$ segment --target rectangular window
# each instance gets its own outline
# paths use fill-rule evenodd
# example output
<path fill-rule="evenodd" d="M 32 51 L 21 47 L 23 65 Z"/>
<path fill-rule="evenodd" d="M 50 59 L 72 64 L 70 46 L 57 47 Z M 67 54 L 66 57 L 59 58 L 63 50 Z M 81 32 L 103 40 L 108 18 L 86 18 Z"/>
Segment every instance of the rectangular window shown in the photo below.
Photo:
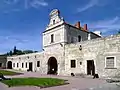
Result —
<path fill-rule="evenodd" d="M 74 43 L 74 39 L 75 38 L 71 37 L 71 43 Z"/>
<path fill-rule="evenodd" d="M 76 60 L 71 60 L 71 68 L 75 68 L 76 66 Z"/>
<path fill-rule="evenodd" d="M 37 67 L 40 67 L 40 61 L 37 61 Z"/>
<path fill-rule="evenodd" d="M 13 63 L 13 67 L 15 67 L 15 63 Z"/>
<path fill-rule="evenodd" d="M 106 68 L 110 69 L 115 68 L 115 57 L 106 57 L 106 62 L 105 60 L 106 63 L 105 68 Z"/>
<path fill-rule="evenodd" d="M 26 63 L 26 69 L 27 67 L 27 61 Z"/>
<path fill-rule="evenodd" d="M 19 67 L 19 64 L 17 62 L 17 67 Z"/>
<path fill-rule="evenodd" d="M 22 63 L 22 69 L 24 67 L 24 63 Z"/>
<path fill-rule="evenodd" d="M 81 42 L 81 36 L 79 34 L 78 38 L 78 42 Z"/>
<path fill-rule="evenodd" d="M 54 41 L 54 35 L 52 33 L 51 38 L 51 43 L 55 42 Z"/>

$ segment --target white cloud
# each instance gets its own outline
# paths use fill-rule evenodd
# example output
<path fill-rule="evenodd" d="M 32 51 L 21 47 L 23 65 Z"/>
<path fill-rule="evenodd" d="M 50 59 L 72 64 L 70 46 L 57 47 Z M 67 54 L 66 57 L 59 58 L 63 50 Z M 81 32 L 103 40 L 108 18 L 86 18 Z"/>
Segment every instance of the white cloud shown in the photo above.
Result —
<path fill-rule="evenodd" d="M 4 2 L 2 2 L 3 7 L 0 9 L 2 9 L 4 13 L 17 12 L 19 11 L 28 9 L 33 8 L 39 9 L 41 6 L 44 7 L 48 6 L 48 2 L 47 2 L 44 0 L 4 0 Z"/>
<path fill-rule="evenodd" d="M 7 4 L 15 4 L 20 0 L 4 0 L 4 3 Z"/>
<path fill-rule="evenodd" d="M 16 12 L 21 11 L 21 9 L 10 9 L 12 10 L 7 10 L 2 13 L 5 13 Z"/>
<path fill-rule="evenodd" d="M 31 2 L 31 6 L 37 8 L 40 6 L 48 6 L 48 3 L 43 0 L 33 0 L 33 2 Z"/>
<path fill-rule="evenodd" d="M 0 47 L 3 47 L 0 49 L 0 53 L 4 53 L 8 52 L 13 49 L 14 45 L 15 47 L 16 45 L 17 49 L 26 50 L 26 49 L 37 50 L 38 51 L 42 49 L 42 44 L 39 43 L 42 43 L 42 38 L 39 33 L 35 33 L 31 35 L 32 34 L 18 34 L 14 32 L 12 33 L 5 34 L 1 32 L 0 35 L 0 40 L 1 44 L 0 42 Z"/>
<path fill-rule="evenodd" d="M 94 6 L 98 4 L 98 0 L 90 0 L 90 2 L 81 8 L 79 8 L 78 7 L 77 12 L 82 12 L 88 10 L 88 9 L 93 7 Z"/>
<path fill-rule="evenodd" d="M 110 3 L 110 0 L 89 0 L 89 2 L 85 5 L 83 7 L 79 7 L 77 8 L 77 12 L 82 12 L 90 9 L 94 7 L 102 7 Z"/>
<path fill-rule="evenodd" d="M 101 31 L 104 35 L 109 35 L 107 34 L 111 32 L 112 33 L 118 32 L 116 31 L 120 30 L 120 17 L 116 16 L 116 17 L 110 19 L 100 20 L 92 22 L 85 22 L 88 23 L 88 28 L 93 31 L 97 30 Z"/>

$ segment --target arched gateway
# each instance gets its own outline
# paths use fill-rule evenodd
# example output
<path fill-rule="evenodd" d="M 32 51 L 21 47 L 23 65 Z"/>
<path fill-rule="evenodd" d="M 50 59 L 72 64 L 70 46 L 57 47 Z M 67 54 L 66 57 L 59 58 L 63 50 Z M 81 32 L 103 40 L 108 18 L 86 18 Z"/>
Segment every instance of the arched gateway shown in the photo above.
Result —
<path fill-rule="evenodd" d="M 12 69 L 12 61 L 8 61 L 7 66 L 8 69 Z"/>
<path fill-rule="evenodd" d="M 48 61 L 48 70 L 47 74 L 57 74 L 58 67 L 56 58 L 54 57 L 50 57 Z"/>

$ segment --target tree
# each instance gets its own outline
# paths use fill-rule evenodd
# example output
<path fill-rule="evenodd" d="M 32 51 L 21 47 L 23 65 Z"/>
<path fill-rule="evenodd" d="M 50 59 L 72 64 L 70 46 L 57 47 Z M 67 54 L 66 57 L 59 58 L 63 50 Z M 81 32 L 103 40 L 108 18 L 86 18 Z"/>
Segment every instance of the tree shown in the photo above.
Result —
<path fill-rule="evenodd" d="M 34 51 L 34 53 L 35 53 L 39 51 Z"/>
<path fill-rule="evenodd" d="M 13 55 L 12 51 L 10 51 L 9 54 L 11 57 Z"/>
<path fill-rule="evenodd" d="M 120 34 L 120 30 L 119 29 L 118 34 Z"/>
<path fill-rule="evenodd" d="M 17 50 L 15 45 L 13 51 L 13 55 L 16 55 L 17 54 Z"/>
<path fill-rule="evenodd" d="M 16 55 L 20 55 L 24 54 L 21 50 L 17 50 Z"/>
<path fill-rule="evenodd" d="M 9 56 L 9 52 L 7 52 L 6 55 Z"/>
<path fill-rule="evenodd" d="M 28 54 L 29 53 L 33 53 L 35 51 L 29 50 L 24 50 L 23 53 Z"/>

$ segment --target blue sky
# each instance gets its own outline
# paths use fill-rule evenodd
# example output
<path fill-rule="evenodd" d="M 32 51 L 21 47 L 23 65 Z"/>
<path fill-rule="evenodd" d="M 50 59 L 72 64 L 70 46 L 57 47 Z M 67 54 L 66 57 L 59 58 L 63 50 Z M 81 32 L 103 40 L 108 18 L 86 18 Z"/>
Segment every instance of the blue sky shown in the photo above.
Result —
<path fill-rule="evenodd" d="M 14 45 L 15 46 L 19 49 L 25 50 L 26 49 L 30 49 L 40 51 L 42 50 L 42 32 L 45 30 L 46 26 L 49 22 L 49 14 L 51 10 L 56 8 L 60 10 L 61 14 L 61 16 L 63 16 L 65 20 L 66 21 L 72 24 L 74 24 L 78 21 L 80 21 L 82 26 L 87 22 L 89 30 L 93 31 L 98 30 L 100 30 L 104 36 L 105 36 L 117 33 L 117 32 L 120 28 L 120 0 L 1 0 L 0 3 L 0 49 L 0 53 L 5 53 L 13 49 Z"/>

